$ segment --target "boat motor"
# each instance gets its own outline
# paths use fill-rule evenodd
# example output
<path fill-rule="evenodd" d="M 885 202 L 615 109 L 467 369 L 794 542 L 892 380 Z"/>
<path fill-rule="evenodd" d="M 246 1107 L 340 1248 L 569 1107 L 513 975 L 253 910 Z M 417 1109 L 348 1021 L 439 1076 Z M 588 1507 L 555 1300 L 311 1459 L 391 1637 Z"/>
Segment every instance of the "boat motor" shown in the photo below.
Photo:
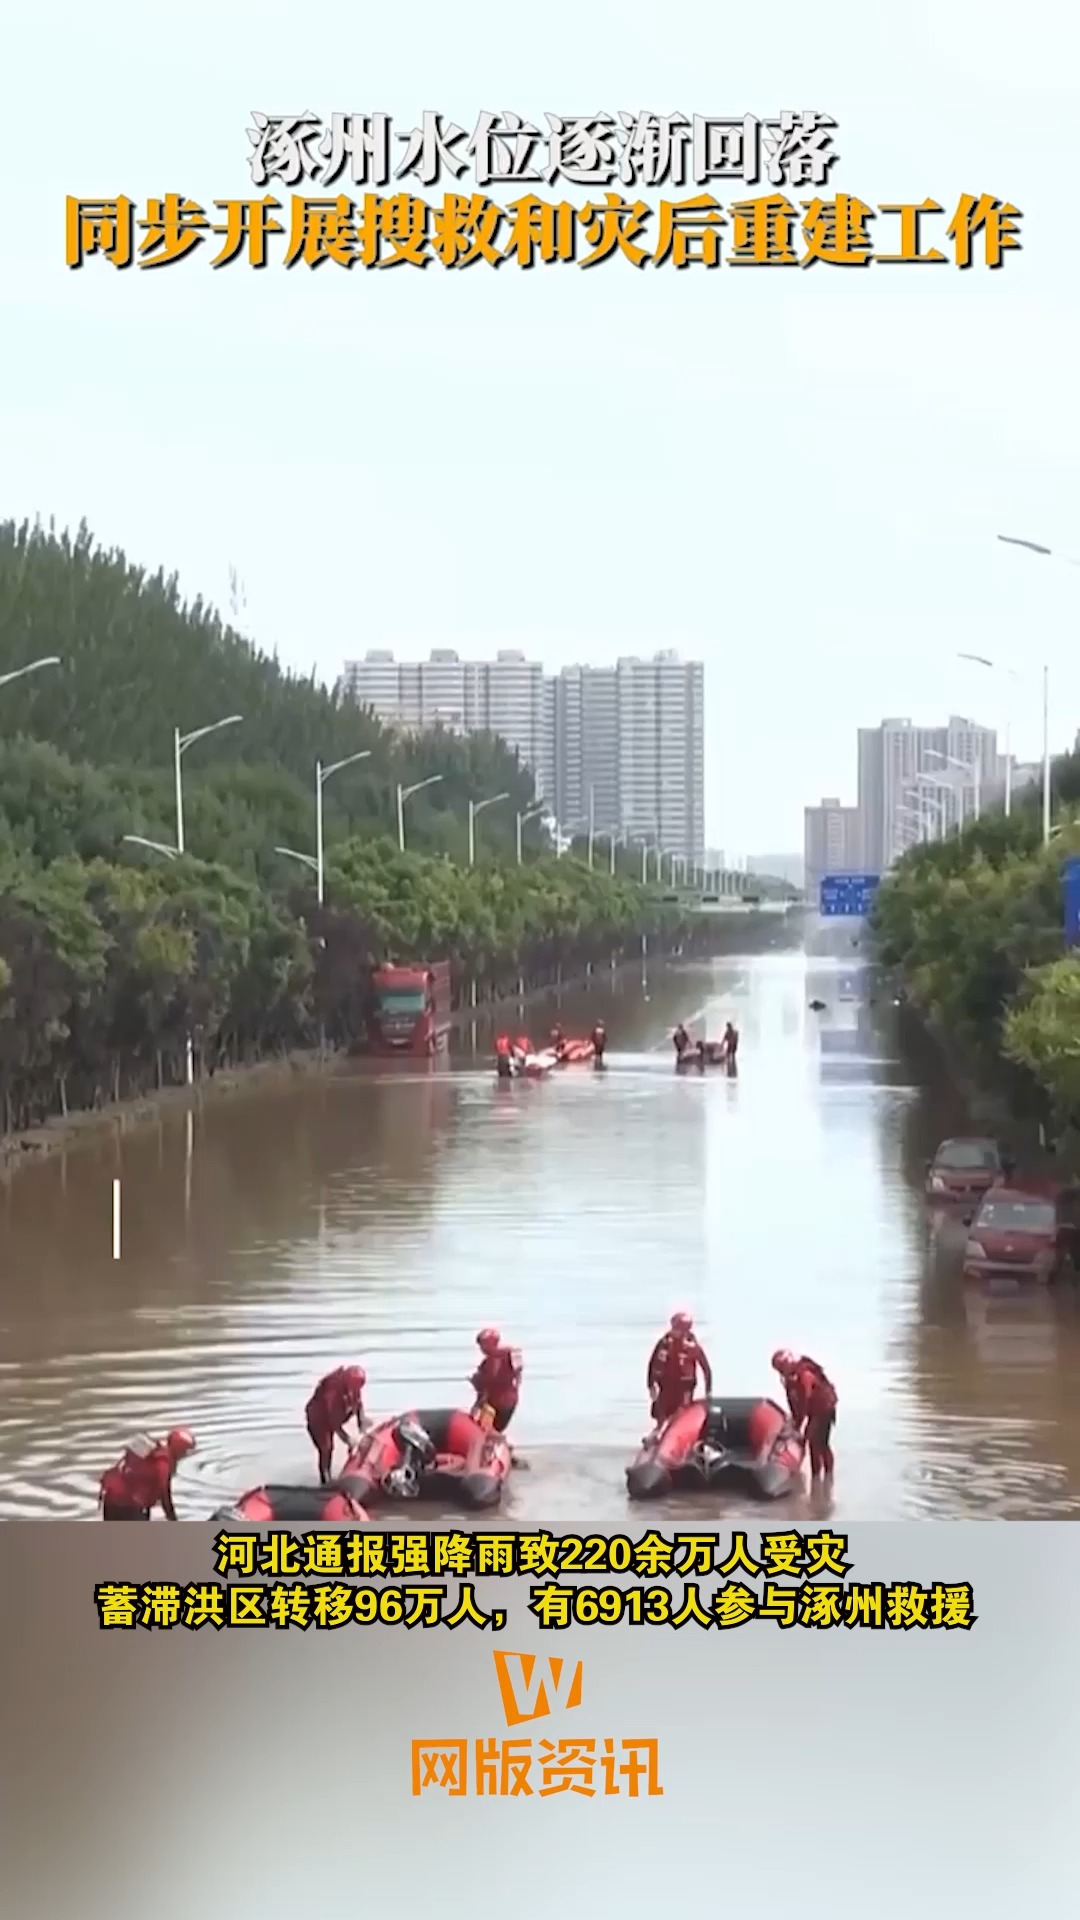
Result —
<path fill-rule="evenodd" d="M 384 1478 L 384 1488 L 397 1498 L 417 1498 L 423 1468 L 434 1458 L 435 1450 L 429 1436 L 418 1422 L 405 1418 L 395 1426 L 394 1436 L 402 1452 L 402 1458 L 398 1466 L 390 1470 Z"/>

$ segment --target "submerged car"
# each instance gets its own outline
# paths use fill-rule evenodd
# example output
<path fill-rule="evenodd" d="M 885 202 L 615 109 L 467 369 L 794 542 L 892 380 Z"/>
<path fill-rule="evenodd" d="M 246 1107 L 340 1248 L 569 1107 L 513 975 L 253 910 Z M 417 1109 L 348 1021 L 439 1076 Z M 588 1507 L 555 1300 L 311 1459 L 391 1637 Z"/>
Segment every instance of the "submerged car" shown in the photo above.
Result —
<path fill-rule="evenodd" d="M 964 1279 L 1007 1278 L 1045 1283 L 1076 1277 L 1080 1252 L 1080 1189 L 1004 1184 L 991 1188 L 982 1201 L 971 1224 L 964 1254 L 963 1267 Z"/>
<path fill-rule="evenodd" d="M 943 1140 L 932 1160 L 926 1163 L 925 1191 L 930 1200 L 940 1206 L 959 1205 L 966 1208 L 969 1218 L 975 1205 L 987 1191 L 1012 1172 L 1012 1164 L 993 1139 L 977 1137 L 961 1137 Z"/>

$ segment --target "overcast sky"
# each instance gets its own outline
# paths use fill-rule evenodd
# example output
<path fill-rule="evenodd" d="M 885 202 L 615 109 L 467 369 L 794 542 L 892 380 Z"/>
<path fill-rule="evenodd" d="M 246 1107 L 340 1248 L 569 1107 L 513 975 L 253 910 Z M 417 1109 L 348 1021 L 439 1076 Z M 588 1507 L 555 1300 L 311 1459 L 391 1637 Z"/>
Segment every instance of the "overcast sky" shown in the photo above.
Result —
<path fill-rule="evenodd" d="M 854 729 L 891 713 L 931 722 L 953 709 L 996 725 L 1014 698 L 1014 746 L 1026 758 L 1040 751 L 1039 663 L 1053 663 L 1052 744 L 1070 745 L 1080 719 L 1080 571 L 995 545 L 1000 528 L 1079 554 L 1076 235 L 1069 194 L 1080 26 L 1061 3 L 939 0 L 937 5 L 744 8 L 555 0 L 533 13 L 476 0 L 378 11 L 329 1 L 310 15 L 270 0 L 189 0 L 180 16 L 110 0 L 88 9 L 39 3 L 6 22 L 5 403 L 0 449 L 0 509 L 76 521 L 223 604 L 233 563 L 247 587 L 246 629 L 289 663 L 334 679 L 345 656 L 386 644 L 405 658 L 442 643 L 478 656 L 517 644 L 550 667 L 672 645 L 705 661 L 708 840 L 731 850 L 770 851 L 801 846 L 803 804 L 829 792 L 854 799 Z M 184 194 L 202 202 L 253 194 L 245 133 L 252 111 L 386 110 L 405 129 L 435 108 L 470 130 L 482 108 L 563 114 L 625 109 L 768 116 L 788 107 L 831 113 L 839 124 L 831 186 L 874 202 L 990 192 L 1022 208 L 1024 248 L 1000 269 L 642 270 L 615 259 L 601 266 L 369 272 L 210 269 L 208 248 L 164 271 L 119 273 L 102 261 L 64 268 L 64 196 Z M 1029 673 L 1020 688 L 956 663 L 960 648 L 1001 656 Z"/>

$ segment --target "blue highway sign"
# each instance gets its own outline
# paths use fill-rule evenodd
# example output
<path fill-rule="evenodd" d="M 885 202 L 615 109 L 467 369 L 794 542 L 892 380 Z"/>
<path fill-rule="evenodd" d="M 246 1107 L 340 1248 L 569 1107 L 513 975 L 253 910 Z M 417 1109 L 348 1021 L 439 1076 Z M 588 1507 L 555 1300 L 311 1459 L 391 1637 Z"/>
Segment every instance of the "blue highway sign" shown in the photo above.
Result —
<path fill-rule="evenodd" d="M 821 878 L 819 893 L 819 910 L 822 917 L 865 918 L 871 911 L 876 891 L 880 883 L 880 875 L 860 873 L 834 873 Z"/>

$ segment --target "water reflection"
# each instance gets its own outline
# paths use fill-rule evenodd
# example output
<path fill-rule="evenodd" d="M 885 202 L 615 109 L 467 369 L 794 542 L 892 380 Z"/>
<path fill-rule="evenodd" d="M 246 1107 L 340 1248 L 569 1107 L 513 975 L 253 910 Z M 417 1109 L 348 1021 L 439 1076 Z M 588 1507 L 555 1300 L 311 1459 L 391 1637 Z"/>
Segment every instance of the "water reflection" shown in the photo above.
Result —
<path fill-rule="evenodd" d="M 1073 1301 L 976 1295 L 958 1277 L 962 1235 L 929 1222 L 922 1199 L 923 1163 L 944 1134 L 971 1129 L 959 1098 L 903 1055 L 895 1010 L 850 945 L 806 957 L 771 938 L 761 953 L 683 969 L 627 971 L 499 1020 L 543 1034 L 557 1017 L 571 1030 L 605 1018 L 613 1047 L 606 1070 L 569 1069 L 543 1084 L 498 1085 L 490 1069 L 491 1022 L 468 1023 L 446 1064 L 352 1065 L 334 1077 L 264 1085 L 22 1171 L 0 1194 L 0 1368 L 0 1512 L 89 1517 L 98 1474 L 132 1425 L 185 1420 L 202 1444 L 183 1491 L 190 1513 L 266 1476 L 309 1472 L 300 1411 L 314 1377 L 340 1359 L 363 1359 L 377 1409 L 464 1397 L 477 1326 L 494 1320 L 525 1347 L 527 1370 L 520 1434 L 532 1468 L 513 1488 L 512 1515 L 616 1521 L 625 1516 L 621 1468 L 643 1430 L 645 1355 L 672 1308 L 685 1304 L 697 1317 L 722 1391 L 769 1391 L 768 1355 L 780 1343 L 815 1352 L 841 1386 L 836 1516 L 1067 1516 L 1080 1495 L 1080 1428 L 1066 1382 L 1080 1339 Z M 731 1017 L 742 1032 L 739 1076 L 673 1073 L 669 1034 L 679 1018 L 714 1037 Z M 124 1259 L 111 1261 L 111 1176 L 124 1180 Z"/>

